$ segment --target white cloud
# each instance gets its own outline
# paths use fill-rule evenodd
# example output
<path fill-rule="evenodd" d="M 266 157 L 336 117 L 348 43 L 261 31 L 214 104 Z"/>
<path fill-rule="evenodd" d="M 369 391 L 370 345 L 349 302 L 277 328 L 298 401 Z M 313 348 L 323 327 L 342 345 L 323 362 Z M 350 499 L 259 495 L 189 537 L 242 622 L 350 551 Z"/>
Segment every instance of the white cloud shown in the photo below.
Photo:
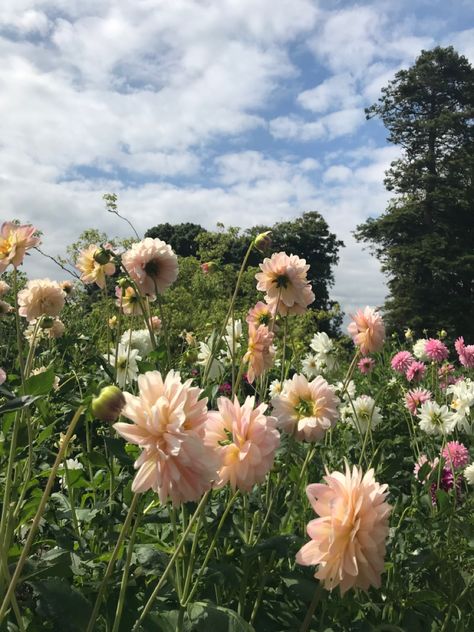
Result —
<path fill-rule="evenodd" d="M 333 139 L 352 134 L 364 123 L 365 118 L 363 109 L 359 108 L 351 108 L 337 111 L 336 111 L 321 117 L 314 121 L 308 121 L 300 117 L 295 116 L 285 117 L 278 117 L 270 121 L 269 129 L 271 134 L 278 139 L 291 139 L 305 142 L 324 138 Z"/>
<path fill-rule="evenodd" d="M 297 101 L 302 107 L 313 112 L 322 113 L 336 108 L 345 109 L 352 108 L 360 104 L 360 98 L 355 92 L 355 82 L 353 77 L 349 73 L 335 74 L 312 89 L 304 91 L 298 95 Z"/>
<path fill-rule="evenodd" d="M 447 46 L 452 45 L 457 52 L 467 57 L 472 65 L 474 62 L 474 28 L 464 30 L 452 33 L 445 39 L 444 44 Z"/>

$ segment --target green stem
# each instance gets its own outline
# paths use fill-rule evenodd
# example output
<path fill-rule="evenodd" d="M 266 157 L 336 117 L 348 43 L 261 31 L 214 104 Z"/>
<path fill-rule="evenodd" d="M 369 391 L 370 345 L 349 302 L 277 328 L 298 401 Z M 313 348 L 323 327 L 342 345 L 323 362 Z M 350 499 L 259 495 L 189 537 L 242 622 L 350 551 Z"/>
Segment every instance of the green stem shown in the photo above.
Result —
<path fill-rule="evenodd" d="M 304 620 L 300 628 L 299 632 L 307 632 L 310 628 L 311 622 L 322 592 L 322 586 L 318 583 L 313 597 L 307 612 Z"/>
<path fill-rule="evenodd" d="M 283 520 L 280 531 L 284 532 L 286 529 L 294 507 L 297 500 L 300 500 L 299 496 L 300 488 L 301 484 L 306 473 L 307 468 L 316 451 L 316 447 L 314 446 L 309 448 L 302 466 L 296 487 L 291 499 L 289 508 Z"/>

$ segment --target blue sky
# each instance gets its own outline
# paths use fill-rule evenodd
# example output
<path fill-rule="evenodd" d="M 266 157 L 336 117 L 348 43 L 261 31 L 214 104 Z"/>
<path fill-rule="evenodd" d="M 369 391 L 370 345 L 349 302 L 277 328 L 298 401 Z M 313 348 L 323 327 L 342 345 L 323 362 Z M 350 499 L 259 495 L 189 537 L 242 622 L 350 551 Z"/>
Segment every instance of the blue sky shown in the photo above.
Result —
<path fill-rule="evenodd" d="M 410 66 L 422 49 L 451 44 L 474 62 L 474 4 L 466 1 L 398 0 L 367 3 L 304 0 L 5 0 L 0 4 L 0 121 L 0 191 L 4 221 L 13 217 L 36 224 L 44 232 L 43 249 L 57 255 L 87 227 L 99 228 L 112 236 L 127 236 L 127 225 L 103 210 L 102 193 L 117 192 L 121 210 L 141 232 L 160 222 L 194 221 L 212 229 L 218 222 L 241 227 L 289 219 L 306 210 L 319 210 L 337 235 L 345 241 L 332 294 L 347 312 L 365 304 L 380 305 L 386 292 L 377 262 L 350 237 L 357 224 L 382 212 L 389 197 L 383 186 L 384 172 L 399 151 L 385 142 L 385 130 L 379 121 L 365 121 L 364 111 L 399 68 Z M 61 270 L 35 253 L 26 264 L 29 275 L 63 278 Z"/>

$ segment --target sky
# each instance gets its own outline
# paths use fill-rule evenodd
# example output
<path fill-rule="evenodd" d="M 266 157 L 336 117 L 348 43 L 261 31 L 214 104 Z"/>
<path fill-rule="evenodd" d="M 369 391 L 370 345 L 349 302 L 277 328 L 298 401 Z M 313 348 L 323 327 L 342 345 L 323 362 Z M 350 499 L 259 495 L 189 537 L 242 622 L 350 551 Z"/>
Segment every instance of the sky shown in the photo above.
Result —
<path fill-rule="evenodd" d="M 452 45 L 474 63 L 474 3 L 462 0 L 378 0 L 372 3 L 316 0 L 1 0 L 0 9 L 0 199 L 3 222 L 15 218 L 43 230 L 42 250 L 52 255 L 62 254 L 85 228 L 98 228 L 112 237 L 130 236 L 129 226 L 105 210 L 102 194 L 116 192 L 120 209 L 141 234 L 158 223 L 191 221 L 213 230 L 218 222 L 243 227 L 291 219 L 306 211 L 318 210 L 344 244 L 331 294 L 348 313 L 363 305 L 382 305 L 386 290 L 378 262 L 351 237 L 358 223 L 382 213 L 389 198 L 383 184 L 384 172 L 400 151 L 386 142 L 386 131 L 379 120 L 365 121 L 364 108 L 378 100 L 381 90 L 400 68 L 409 68 L 421 51 L 439 45 Z M 30 277 L 64 278 L 64 273 L 48 259 L 34 252 L 24 267 Z"/>

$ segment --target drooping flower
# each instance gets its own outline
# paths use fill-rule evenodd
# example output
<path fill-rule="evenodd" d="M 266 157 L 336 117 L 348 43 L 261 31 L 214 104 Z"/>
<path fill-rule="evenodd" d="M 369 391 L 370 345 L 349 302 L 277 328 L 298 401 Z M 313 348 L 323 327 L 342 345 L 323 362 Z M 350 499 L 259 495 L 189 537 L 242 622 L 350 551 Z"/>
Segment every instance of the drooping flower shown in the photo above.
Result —
<path fill-rule="evenodd" d="M 274 312 L 278 311 L 282 315 L 293 313 L 299 314 L 304 312 L 309 304 L 313 302 L 315 297 L 307 278 L 307 272 L 310 266 L 306 262 L 295 255 L 288 255 L 284 252 L 275 253 L 269 258 L 265 258 L 263 262 L 259 264 L 261 271 L 255 275 L 258 290 L 266 293 L 265 300 L 272 308 Z"/>
<path fill-rule="evenodd" d="M 4 222 L 0 230 L 0 274 L 4 272 L 7 267 L 11 263 L 15 268 L 22 264 L 27 250 L 35 247 L 40 243 L 40 239 L 34 236 L 37 229 L 31 225 L 21 225 L 10 222 Z"/>
<path fill-rule="evenodd" d="M 469 452 L 467 448 L 461 443 L 457 441 L 449 441 L 445 446 L 442 451 L 442 455 L 446 462 L 446 467 L 452 467 L 456 468 L 461 468 L 465 466 L 469 463 Z"/>
<path fill-rule="evenodd" d="M 248 362 L 248 366 L 247 377 L 250 384 L 272 366 L 275 353 L 275 349 L 273 345 L 274 334 L 264 325 L 260 325 L 257 329 L 254 325 L 249 325 L 249 333 L 248 348 L 243 358 L 243 362 Z"/>
<path fill-rule="evenodd" d="M 106 281 L 106 276 L 112 276 L 115 272 L 116 268 L 114 264 L 110 259 L 102 263 L 96 259 L 99 258 L 97 255 L 101 252 L 100 246 L 92 244 L 80 252 L 76 264 L 76 266 L 81 273 L 80 279 L 86 284 L 96 283 L 99 288 L 104 289 Z"/>
<path fill-rule="evenodd" d="M 446 405 L 441 406 L 434 401 L 429 400 L 423 403 L 418 414 L 420 428 L 428 434 L 433 435 L 444 435 L 452 432 L 456 425 L 456 421 L 452 413 L 448 409 Z"/>
<path fill-rule="evenodd" d="M 274 314 L 271 306 L 259 300 L 254 307 L 250 309 L 247 315 L 246 320 L 249 326 L 253 324 L 256 328 L 260 325 L 265 325 L 271 329 L 274 322 Z"/>
<path fill-rule="evenodd" d="M 10 289 L 10 287 L 5 281 L 1 280 L 0 281 L 0 298 L 4 296 Z"/>
<path fill-rule="evenodd" d="M 425 374 L 426 370 L 426 366 L 423 362 L 413 361 L 408 368 L 406 372 L 406 377 L 408 381 L 413 382 L 418 382 L 422 380 Z"/>
<path fill-rule="evenodd" d="M 362 395 L 352 401 L 352 405 L 346 406 L 345 416 L 345 420 L 358 429 L 360 433 L 365 434 L 367 431 L 369 424 L 372 431 L 378 426 L 382 420 L 381 409 L 375 404 L 375 400 L 371 397 L 367 395 Z"/>
<path fill-rule="evenodd" d="M 459 362 L 467 368 L 474 368 L 474 345 L 465 345 L 463 337 L 459 337 L 455 343 L 455 347 L 458 354 Z"/>
<path fill-rule="evenodd" d="M 367 374 L 371 372 L 374 368 L 375 366 L 375 361 L 373 358 L 367 357 L 362 357 L 357 364 L 359 371 L 363 374 Z"/>
<path fill-rule="evenodd" d="M 138 471 L 132 485 L 133 492 L 144 492 L 151 488 L 158 493 L 160 499 L 163 503 L 170 499 L 174 505 L 197 500 L 210 488 L 217 475 L 217 460 L 214 450 L 204 444 L 205 425 L 207 420 L 207 398 L 199 399 L 202 393 L 201 389 L 192 386 L 191 380 L 182 383 L 179 373 L 170 370 L 164 381 L 159 371 L 152 371 L 138 376 L 139 395 L 135 396 L 125 392 L 126 404 L 121 414 L 131 420 L 132 424 L 119 422 L 113 425 L 117 432 L 129 442 L 139 446 L 143 451 L 135 463 L 135 467 Z"/>
<path fill-rule="evenodd" d="M 427 340 L 425 339 L 418 339 L 415 343 L 413 347 L 413 354 L 417 359 L 422 361 L 425 362 L 429 360 L 425 350 Z"/>
<path fill-rule="evenodd" d="M 431 400 L 431 392 L 425 389 L 417 388 L 407 392 L 405 396 L 405 402 L 406 408 L 410 411 L 412 415 L 416 415 L 420 406 L 425 402 Z"/>
<path fill-rule="evenodd" d="M 285 382 L 281 393 L 272 400 L 273 411 L 278 421 L 278 427 L 287 432 L 294 435 L 298 440 L 319 441 L 323 438 L 326 431 L 335 425 L 338 415 L 339 398 L 335 395 L 334 390 L 321 375 L 310 382 L 302 375 L 295 374 L 292 379 Z"/>
<path fill-rule="evenodd" d="M 131 383 L 137 378 L 139 370 L 136 362 L 142 359 L 137 349 L 130 348 L 129 346 L 119 343 L 116 350 L 114 347 L 108 354 L 104 354 L 103 356 L 107 361 L 116 371 L 116 378 L 118 385 L 123 389 L 127 383 Z"/>
<path fill-rule="evenodd" d="M 379 313 L 367 305 L 364 310 L 358 310 L 354 316 L 352 316 L 353 320 L 348 327 L 349 334 L 353 339 L 354 344 L 360 348 L 362 354 L 365 355 L 381 350 L 385 340 L 385 326 Z"/>
<path fill-rule="evenodd" d="M 58 316 L 65 303 L 65 294 L 58 283 L 49 279 L 40 279 L 28 281 L 25 288 L 18 293 L 19 314 L 24 317 L 29 321 L 37 319 L 43 316 L 49 316 L 54 317 Z"/>
<path fill-rule="evenodd" d="M 394 355 L 391 361 L 391 366 L 393 370 L 401 374 L 405 374 L 409 367 L 414 361 L 412 354 L 407 351 L 400 351 Z"/>
<path fill-rule="evenodd" d="M 262 482 L 273 464 L 275 452 L 280 442 L 280 434 L 275 427 L 276 419 L 265 415 L 267 405 L 263 403 L 255 407 L 255 397 L 247 397 L 242 406 L 236 397 L 233 402 L 221 396 L 218 400 L 218 412 L 210 411 L 206 427 L 205 443 L 217 452 L 221 464 L 216 486 L 221 487 L 229 482 L 233 490 L 250 491 L 255 484 Z"/>
<path fill-rule="evenodd" d="M 449 355 L 449 351 L 445 344 L 439 340 L 431 338 L 426 341 L 425 348 L 425 354 L 431 361 L 436 362 L 441 362 L 446 359 L 447 359 Z"/>
<path fill-rule="evenodd" d="M 117 298 L 116 303 L 117 306 L 122 309 L 123 313 L 127 315 L 142 315 L 142 310 L 139 298 L 135 290 L 132 286 L 128 286 L 123 291 L 120 286 L 116 286 L 115 290 L 115 294 Z"/>
<path fill-rule="evenodd" d="M 323 582 L 324 588 L 331 590 L 339 585 L 342 595 L 351 588 L 358 587 L 366 592 L 371 585 L 379 588 L 381 584 L 381 574 L 384 568 L 385 542 L 389 532 L 388 519 L 392 508 L 386 501 L 387 485 L 381 485 L 375 480 L 373 468 L 364 474 L 355 465 L 351 471 L 347 463 L 345 474 L 335 471 L 324 476 L 325 484 L 312 484 L 307 487 L 306 493 L 315 513 L 320 517 L 308 523 L 307 532 L 311 540 L 301 548 L 296 557 L 297 563 L 308 566 L 319 565 L 315 577 Z"/>
<path fill-rule="evenodd" d="M 145 295 L 152 296 L 163 293 L 167 289 L 176 281 L 178 274 L 178 262 L 177 257 L 170 245 L 159 239 L 145 238 L 146 239 L 132 245 L 131 248 L 122 255 L 122 262 L 129 275 L 137 285 L 141 293 Z"/>

